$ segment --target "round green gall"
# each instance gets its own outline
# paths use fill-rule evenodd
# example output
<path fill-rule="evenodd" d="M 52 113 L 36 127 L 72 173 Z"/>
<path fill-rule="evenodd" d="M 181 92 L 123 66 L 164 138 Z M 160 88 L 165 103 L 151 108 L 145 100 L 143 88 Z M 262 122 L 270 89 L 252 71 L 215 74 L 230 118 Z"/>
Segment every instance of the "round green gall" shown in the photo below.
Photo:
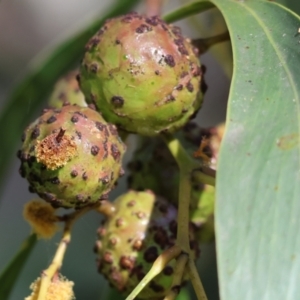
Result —
<path fill-rule="evenodd" d="M 60 108 L 65 105 L 70 104 L 75 104 L 83 107 L 87 106 L 84 95 L 81 91 L 78 83 L 77 78 L 79 72 L 78 70 L 74 70 L 69 72 L 65 75 L 58 79 L 54 86 L 53 90 L 48 100 L 48 104 L 49 108 Z"/>
<path fill-rule="evenodd" d="M 87 107 L 80 107 L 76 105 L 68 105 L 58 109 L 48 109 L 24 131 L 22 148 L 17 153 L 21 161 L 20 174 L 27 179 L 30 185 L 30 191 L 35 193 L 55 207 L 74 208 L 80 208 L 104 199 L 115 185 L 118 178 L 123 172 L 122 167 L 122 158 L 125 151 L 125 146 L 120 139 L 115 126 L 106 122 L 99 113 Z"/>
<path fill-rule="evenodd" d="M 197 52 L 188 39 L 183 37 L 179 28 L 166 23 L 158 17 L 149 18 L 135 13 L 131 13 L 117 18 L 108 20 L 95 36 L 91 38 L 86 47 L 86 51 L 80 67 L 80 74 L 79 83 L 88 103 L 93 103 L 100 110 L 106 120 L 129 132 L 137 133 L 147 136 L 151 136 L 164 132 L 172 132 L 182 127 L 200 108 L 202 101 L 201 83 L 202 79 L 202 72 Z"/>
<path fill-rule="evenodd" d="M 98 256 L 98 269 L 112 285 L 124 295 L 128 295 L 137 285 L 150 269 L 156 259 L 162 252 L 175 244 L 177 228 L 177 209 L 163 198 L 155 195 L 151 190 L 139 192 L 131 190 L 126 193 L 118 197 L 113 203 L 115 207 L 115 212 L 106 218 L 104 222 L 98 230 L 98 238 L 95 247 L 95 251 Z M 138 295 L 138 299 L 162 299 L 171 288 L 175 264 L 175 260 L 172 260 Z M 190 228 L 190 241 L 192 252 L 194 260 L 199 254 L 198 244 L 194 238 L 194 229 L 192 225 Z"/>

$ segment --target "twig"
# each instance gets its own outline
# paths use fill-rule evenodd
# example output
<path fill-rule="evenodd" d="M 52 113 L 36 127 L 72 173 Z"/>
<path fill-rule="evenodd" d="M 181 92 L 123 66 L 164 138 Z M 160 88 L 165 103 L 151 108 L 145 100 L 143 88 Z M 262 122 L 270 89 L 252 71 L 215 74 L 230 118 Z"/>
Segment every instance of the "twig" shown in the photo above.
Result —
<path fill-rule="evenodd" d="M 200 55 L 205 53 L 210 47 L 216 44 L 221 43 L 226 41 L 230 41 L 230 36 L 228 31 L 227 31 L 223 33 L 212 37 L 207 38 L 203 38 L 197 39 L 192 40 L 192 44 L 197 48 L 198 48 L 199 52 Z"/>
<path fill-rule="evenodd" d="M 144 278 L 141 281 L 129 295 L 126 299 L 127 300 L 133 300 L 150 281 L 161 272 L 170 261 L 175 258 L 179 256 L 181 252 L 181 247 L 180 247 L 176 245 L 164 251 L 157 259 L 156 259 L 151 268 Z"/>

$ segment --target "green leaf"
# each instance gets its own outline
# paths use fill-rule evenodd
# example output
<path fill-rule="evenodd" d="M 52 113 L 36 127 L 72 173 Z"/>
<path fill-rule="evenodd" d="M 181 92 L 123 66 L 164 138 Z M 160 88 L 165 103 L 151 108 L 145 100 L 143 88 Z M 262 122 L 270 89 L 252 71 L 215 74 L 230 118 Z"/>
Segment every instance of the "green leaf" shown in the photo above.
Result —
<path fill-rule="evenodd" d="M 0 275 L 0 299 L 5 300 L 9 298 L 9 295 L 25 263 L 36 243 L 37 238 L 35 234 L 32 234 L 24 241 L 20 248 L 18 252 L 12 260 L 2 272 Z"/>
<path fill-rule="evenodd" d="M 234 60 L 234 74 L 232 79 L 227 118 L 227 127 L 219 158 L 217 185 L 216 223 L 218 265 L 221 299 L 226 300 L 240 299 L 247 300 L 299 299 L 300 265 L 300 237 L 298 233 L 300 226 L 300 195 L 299 172 L 300 168 L 299 145 L 299 107 L 300 49 L 298 29 L 300 25 L 300 17 L 274 2 L 254 0 L 248 1 L 212 0 L 222 13 L 230 31 Z"/>
<path fill-rule="evenodd" d="M 13 92 L 6 106 L 0 116 L 0 138 L 1 144 L 0 167 L 0 180 L 5 173 L 12 154 L 12 151 L 21 137 L 22 132 L 28 124 L 27 124 L 41 103 L 50 91 L 58 77 L 78 63 L 84 52 L 84 46 L 90 37 L 96 32 L 106 19 L 124 13 L 133 7 L 139 0 L 119 0 L 111 7 L 110 11 L 91 24 L 84 30 L 69 40 L 65 42 L 60 46 L 40 65 L 36 66 L 26 78 L 20 84 Z"/>

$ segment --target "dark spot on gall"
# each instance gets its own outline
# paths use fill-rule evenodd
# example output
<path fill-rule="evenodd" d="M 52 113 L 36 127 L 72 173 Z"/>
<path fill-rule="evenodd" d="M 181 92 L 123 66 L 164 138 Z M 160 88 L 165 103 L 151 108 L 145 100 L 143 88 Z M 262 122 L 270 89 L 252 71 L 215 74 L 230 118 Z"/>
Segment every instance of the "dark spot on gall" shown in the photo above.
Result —
<path fill-rule="evenodd" d="M 85 180 L 89 179 L 88 178 L 88 176 L 85 171 L 82 175 L 82 179 Z"/>
<path fill-rule="evenodd" d="M 49 124 L 50 124 L 56 121 L 57 120 L 55 116 L 51 116 L 46 122 Z"/>
<path fill-rule="evenodd" d="M 90 66 L 90 70 L 91 72 L 96 74 L 97 73 L 99 68 L 98 64 L 94 63 L 93 62 Z"/>
<path fill-rule="evenodd" d="M 168 66 L 169 65 L 170 67 L 174 67 L 175 65 L 175 61 L 172 55 L 168 54 L 167 54 L 164 59 L 164 60 Z"/>
<path fill-rule="evenodd" d="M 128 270 L 132 270 L 134 266 L 135 260 L 133 257 L 127 256 L 121 256 L 120 261 L 119 259 L 119 264 L 122 269 Z"/>
<path fill-rule="evenodd" d="M 169 276 L 173 274 L 173 268 L 170 266 L 166 266 L 163 270 L 163 274 L 167 276 Z"/>
<path fill-rule="evenodd" d="M 99 153 L 99 147 L 95 145 L 94 144 L 91 148 L 91 154 L 95 156 Z"/>
<path fill-rule="evenodd" d="M 104 262 L 109 263 L 107 264 L 112 264 L 113 262 L 113 257 L 111 253 L 109 252 L 105 252 L 103 258 Z"/>
<path fill-rule="evenodd" d="M 83 138 L 82 137 L 82 136 L 81 132 L 77 131 L 75 132 L 79 139 Z"/>
<path fill-rule="evenodd" d="M 138 28 L 136 28 L 135 32 L 141 34 L 141 33 L 145 33 L 151 31 L 152 31 L 152 27 L 145 24 L 141 24 Z"/>
<path fill-rule="evenodd" d="M 76 196 L 76 200 L 83 202 L 84 200 L 84 196 L 81 194 L 77 194 Z"/>
<path fill-rule="evenodd" d="M 117 45 L 121 43 L 119 39 L 116 39 L 115 42 Z"/>
<path fill-rule="evenodd" d="M 118 145 L 112 144 L 111 145 L 111 153 L 115 161 L 118 161 L 120 157 L 121 154 L 117 146 Z"/>
<path fill-rule="evenodd" d="M 70 174 L 72 178 L 73 177 L 74 178 L 78 176 L 78 172 L 76 170 L 72 170 Z"/>
<path fill-rule="evenodd" d="M 186 87 L 189 92 L 193 92 L 194 90 L 194 88 L 191 82 L 189 81 L 186 86 Z"/>
<path fill-rule="evenodd" d="M 55 177 L 48 180 L 53 184 L 57 185 L 60 184 L 60 181 L 58 177 Z"/>
<path fill-rule="evenodd" d="M 156 247 L 154 246 L 149 247 L 146 251 L 145 250 L 144 257 L 145 261 L 149 263 L 153 263 L 156 259 L 158 256 L 158 251 Z"/>
<path fill-rule="evenodd" d="M 73 115 L 71 119 L 71 122 L 75 123 L 78 122 L 79 118 L 77 115 Z"/>
<path fill-rule="evenodd" d="M 31 137 L 32 139 L 36 139 L 40 134 L 40 129 L 37 127 L 36 126 L 32 132 Z"/>
<path fill-rule="evenodd" d="M 163 292 L 164 290 L 163 286 L 160 285 L 153 281 L 150 281 L 149 286 L 151 289 L 157 293 Z"/>
<path fill-rule="evenodd" d="M 124 105 L 124 101 L 123 97 L 119 96 L 113 96 L 111 99 L 112 104 L 116 107 L 119 108 L 117 107 L 122 107 Z"/>
<path fill-rule="evenodd" d="M 109 178 L 110 177 L 106 176 L 102 178 L 98 178 L 100 179 L 98 181 L 103 183 L 104 184 L 110 183 L 109 182 Z"/>

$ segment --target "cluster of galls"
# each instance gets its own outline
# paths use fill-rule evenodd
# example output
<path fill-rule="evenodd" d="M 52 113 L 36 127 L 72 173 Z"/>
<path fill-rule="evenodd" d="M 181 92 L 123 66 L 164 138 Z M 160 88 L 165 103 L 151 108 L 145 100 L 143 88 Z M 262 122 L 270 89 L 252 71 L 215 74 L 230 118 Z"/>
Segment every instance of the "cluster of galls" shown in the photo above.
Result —
<path fill-rule="evenodd" d="M 205 86 L 202 69 L 198 57 L 198 53 L 189 40 L 183 37 L 179 28 L 168 24 L 157 17 L 146 18 L 133 12 L 124 16 L 107 21 L 86 46 L 86 52 L 82 61 L 79 72 L 69 74 L 58 83 L 49 101 L 49 108 L 27 128 L 22 139 L 23 144 L 17 155 L 21 161 L 20 174 L 29 181 L 30 191 L 36 193 L 54 207 L 79 208 L 107 199 L 109 193 L 124 172 L 122 168 L 122 158 L 126 148 L 119 136 L 118 129 L 131 133 L 136 133 L 146 136 L 154 136 L 166 132 L 171 133 L 183 127 L 197 112 L 201 105 Z M 163 179 L 163 171 L 178 174 L 174 161 L 165 147 L 162 156 L 166 155 L 165 167 L 143 159 L 143 155 L 137 153 L 135 162 L 131 163 L 132 171 L 130 187 L 143 191 L 139 192 L 131 191 L 117 199 L 114 203 L 117 212 L 107 218 L 99 230 L 99 238 L 96 248 L 99 257 L 98 270 L 105 275 L 113 286 L 127 295 L 145 275 L 161 252 L 174 244 L 176 236 L 177 197 L 178 175 L 170 179 L 169 186 L 154 186 Z M 146 299 L 161 299 L 171 286 L 174 262 L 164 269 L 138 297 Z M 190 225 L 191 245 L 195 258 L 199 252 L 194 236 L 194 226 Z M 199 192 L 205 189 L 194 184 L 195 195 L 194 207 L 199 207 Z M 168 201 L 146 190 L 150 188 L 155 192 L 166 197 Z M 152 144 L 154 148 L 161 145 L 155 140 Z M 132 166 L 142 165 L 143 172 Z M 144 174 L 145 166 L 149 174 Z M 156 172 L 157 166 L 162 171 Z"/>

